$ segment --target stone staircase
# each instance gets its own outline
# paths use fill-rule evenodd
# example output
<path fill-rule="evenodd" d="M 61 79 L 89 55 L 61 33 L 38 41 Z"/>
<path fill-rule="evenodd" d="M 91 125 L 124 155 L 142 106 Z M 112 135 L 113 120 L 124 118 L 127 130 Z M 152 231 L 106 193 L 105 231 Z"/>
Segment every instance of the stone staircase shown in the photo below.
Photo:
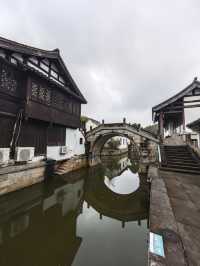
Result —
<path fill-rule="evenodd" d="M 161 165 L 161 170 L 169 171 L 186 173 L 199 175 L 200 177 L 200 160 L 191 150 L 189 146 L 185 145 L 164 145 L 162 148 L 163 155 Z"/>

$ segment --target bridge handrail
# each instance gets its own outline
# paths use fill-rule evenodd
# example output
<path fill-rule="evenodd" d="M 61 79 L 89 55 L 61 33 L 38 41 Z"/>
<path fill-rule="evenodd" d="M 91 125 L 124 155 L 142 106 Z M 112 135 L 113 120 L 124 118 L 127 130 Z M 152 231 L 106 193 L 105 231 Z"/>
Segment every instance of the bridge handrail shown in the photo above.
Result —
<path fill-rule="evenodd" d="M 91 133 L 97 131 L 99 128 L 104 127 L 115 127 L 113 126 L 122 127 L 129 127 L 133 128 L 138 131 L 142 131 L 146 133 L 155 137 L 157 137 L 156 134 L 153 133 L 140 127 L 141 128 L 136 127 L 133 123 L 133 126 L 132 124 L 122 123 L 110 123 L 108 124 L 101 124 L 96 127 L 90 131 L 86 132 L 89 133 Z"/>
<path fill-rule="evenodd" d="M 142 135 L 145 135 L 143 136 L 151 139 L 155 139 L 153 140 L 157 142 L 159 141 L 157 137 L 158 136 L 156 136 L 150 132 L 146 130 L 142 129 L 144 128 L 139 128 L 134 125 L 129 124 L 125 123 L 110 123 L 108 124 L 101 124 L 90 131 L 89 130 L 86 134 L 86 138 L 90 137 L 91 136 L 97 132 L 101 129 L 105 129 L 105 130 L 110 127 L 122 127 L 122 128 L 124 127 L 130 130 L 130 129 L 134 129 L 134 131 L 141 132 Z"/>

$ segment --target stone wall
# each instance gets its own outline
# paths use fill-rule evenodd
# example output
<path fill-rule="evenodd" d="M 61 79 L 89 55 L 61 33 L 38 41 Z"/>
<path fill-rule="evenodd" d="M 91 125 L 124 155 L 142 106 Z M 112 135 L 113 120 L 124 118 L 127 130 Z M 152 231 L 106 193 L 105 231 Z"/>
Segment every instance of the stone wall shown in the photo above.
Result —
<path fill-rule="evenodd" d="M 49 172 L 53 172 L 55 165 L 56 164 L 52 161 L 50 162 L 39 162 L 29 163 L 24 165 L 20 165 L 8 166 L 0 169 L 0 195 L 2 195 L 22 188 L 33 185 L 34 184 L 43 181 Z"/>
<path fill-rule="evenodd" d="M 0 168 L 0 196 L 32 185 L 41 182 L 50 177 L 56 173 L 58 173 L 59 169 L 62 164 L 62 173 L 58 174 L 64 174 L 79 169 L 88 165 L 86 156 L 77 156 L 63 162 L 57 162 L 52 160 L 48 161 L 34 162 L 21 165 L 16 165 Z M 63 168 L 64 165 L 64 170 Z"/>

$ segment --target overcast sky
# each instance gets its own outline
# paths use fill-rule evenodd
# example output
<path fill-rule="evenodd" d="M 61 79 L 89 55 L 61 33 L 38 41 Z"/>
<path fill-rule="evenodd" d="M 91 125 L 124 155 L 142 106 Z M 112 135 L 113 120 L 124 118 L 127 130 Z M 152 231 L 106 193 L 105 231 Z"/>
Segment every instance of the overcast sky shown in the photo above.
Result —
<path fill-rule="evenodd" d="M 33 0 L 0 0 L 0 35 L 7 38 L 45 49 L 52 49 L 59 48 L 69 70 L 80 89 L 88 101 L 87 105 L 82 108 L 82 113 L 100 120 L 104 118 L 107 121 L 120 121 L 125 117 L 131 122 L 139 122 L 144 125 L 151 124 L 151 108 L 185 87 L 193 80 L 194 76 L 200 76 L 200 0 L 194 0 L 112 0 Z"/>

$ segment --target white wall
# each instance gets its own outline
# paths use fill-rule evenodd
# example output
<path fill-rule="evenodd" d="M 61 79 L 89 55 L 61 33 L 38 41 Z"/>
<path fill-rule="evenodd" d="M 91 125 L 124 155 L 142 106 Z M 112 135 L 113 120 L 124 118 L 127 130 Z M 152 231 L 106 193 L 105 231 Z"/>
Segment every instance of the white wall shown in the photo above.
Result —
<path fill-rule="evenodd" d="M 67 153 L 65 154 L 60 154 L 60 146 L 47 146 L 47 158 L 57 160 L 63 160 L 68 159 L 76 155 L 86 154 L 85 153 L 85 141 L 83 136 L 79 129 L 73 129 L 67 128 L 66 131 L 66 141 L 65 145 L 67 146 Z M 82 138 L 82 144 L 80 144 L 80 138 Z"/>
<path fill-rule="evenodd" d="M 194 122 L 192 121 L 196 120 L 200 118 L 200 107 L 197 107 L 193 108 L 187 108 L 183 109 L 185 110 L 185 124 L 187 125 L 189 123 Z M 193 100 L 200 100 L 200 96 L 192 96 L 190 97 L 186 97 L 185 96 L 184 101 Z M 184 103 L 184 106 L 188 106 L 193 105 L 196 103 Z M 187 127 L 187 131 L 189 131 L 190 133 L 191 129 L 190 131 Z"/>
<path fill-rule="evenodd" d="M 68 129 L 70 128 L 66 129 L 66 145 L 69 149 L 72 155 L 72 156 L 77 155 L 84 154 L 85 152 L 85 141 L 84 137 L 79 129 Z M 81 145 L 80 143 L 80 139 L 81 137 L 83 141 Z"/>

